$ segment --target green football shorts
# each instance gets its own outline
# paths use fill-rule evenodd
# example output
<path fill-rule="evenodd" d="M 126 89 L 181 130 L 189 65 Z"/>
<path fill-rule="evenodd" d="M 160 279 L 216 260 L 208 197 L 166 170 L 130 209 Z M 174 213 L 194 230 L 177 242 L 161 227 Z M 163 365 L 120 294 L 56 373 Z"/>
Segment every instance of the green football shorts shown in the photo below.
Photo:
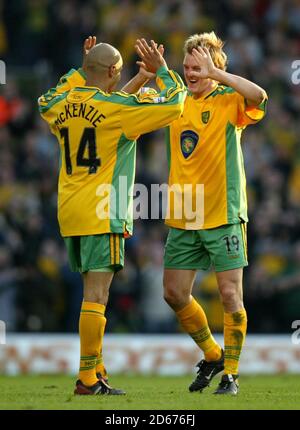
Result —
<path fill-rule="evenodd" d="M 72 271 L 81 273 L 89 271 L 108 271 L 116 272 L 122 269 L 124 265 L 124 238 L 122 234 L 112 233 L 105 234 L 85 236 L 64 237 L 65 244 L 67 249 L 70 266 Z"/>
<path fill-rule="evenodd" d="M 212 267 L 216 272 L 220 272 L 243 267 L 248 265 L 247 254 L 246 223 L 220 226 L 216 228 L 204 230 L 186 230 L 174 228 L 170 228 L 165 247 L 164 266 L 166 269 L 207 270 Z"/>

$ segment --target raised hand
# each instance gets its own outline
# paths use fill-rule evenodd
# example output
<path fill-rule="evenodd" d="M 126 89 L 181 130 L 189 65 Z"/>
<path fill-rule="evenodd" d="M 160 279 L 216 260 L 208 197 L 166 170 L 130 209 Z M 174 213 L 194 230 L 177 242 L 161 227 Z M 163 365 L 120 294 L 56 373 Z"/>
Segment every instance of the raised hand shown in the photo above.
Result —
<path fill-rule="evenodd" d="M 89 52 L 96 44 L 96 36 L 90 36 L 84 40 L 83 49 L 83 62 L 82 67 L 84 71 L 85 68 L 85 61 L 86 57 Z"/>
<path fill-rule="evenodd" d="M 155 73 L 152 72 L 148 70 L 146 64 L 142 61 L 137 61 L 136 63 L 140 68 L 139 70 L 139 74 L 145 78 L 145 79 L 150 80 L 155 78 Z M 161 55 L 163 56 L 164 52 L 164 47 L 161 43 L 157 48 Z"/>
<path fill-rule="evenodd" d="M 155 43 L 152 39 L 149 46 L 145 39 L 137 39 L 135 47 L 136 51 L 142 61 L 136 63 L 147 72 L 155 74 L 158 69 L 162 66 L 168 67 L 163 57 L 164 48 L 161 44 L 158 48 L 156 41 Z"/>
<path fill-rule="evenodd" d="M 201 70 L 196 74 L 198 74 L 200 78 L 211 78 L 213 75 L 216 68 L 214 64 L 209 51 L 206 47 L 202 48 L 199 45 L 197 49 L 195 47 L 192 51 L 192 54 Z"/>

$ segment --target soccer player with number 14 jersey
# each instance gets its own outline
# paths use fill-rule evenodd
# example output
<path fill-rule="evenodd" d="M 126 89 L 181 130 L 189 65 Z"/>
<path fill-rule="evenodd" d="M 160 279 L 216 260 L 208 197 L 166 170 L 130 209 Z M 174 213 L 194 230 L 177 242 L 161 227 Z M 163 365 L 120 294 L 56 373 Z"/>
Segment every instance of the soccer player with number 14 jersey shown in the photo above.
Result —
<path fill-rule="evenodd" d="M 168 69 L 165 61 L 153 41 L 146 51 L 147 58 L 166 87 L 158 96 L 131 95 L 123 91 L 119 92 L 114 91 L 120 79 L 123 63 L 121 55 L 117 49 L 106 43 L 96 44 L 96 37 L 85 40 L 85 57 L 82 70 L 72 70 L 61 79 L 58 85 L 39 98 L 39 111 L 58 140 L 61 151 L 61 160 L 58 190 L 58 216 L 61 234 L 64 238 L 67 247 L 71 268 L 81 273 L 84 286 L 84 291 L 79 324 L 80 346 L 80 362 L 79 375 L 74 394 L 99 395 L 105 394 L 116 395 L 126 394 L 123 390 L 113 388 L 108 384 L 107 375 L 102 356 L 102 345 L 106 322 L 105 312 L 111 283 L 115 272 L 123 268 L 124 260 L 124 238 L 132 233 L 132 191 L 135 173 L 136 141 L 139 135 L 167 125 L 181 114 L 186 93 L 183 83 L 177 74 Z M 126 179 L 123 189 L 118 185 L 120 176 Z M 131 82 L 140 83 L 139 72 Z M 119 205 L 120 197 L 125 198 L 125 205 Z"/>

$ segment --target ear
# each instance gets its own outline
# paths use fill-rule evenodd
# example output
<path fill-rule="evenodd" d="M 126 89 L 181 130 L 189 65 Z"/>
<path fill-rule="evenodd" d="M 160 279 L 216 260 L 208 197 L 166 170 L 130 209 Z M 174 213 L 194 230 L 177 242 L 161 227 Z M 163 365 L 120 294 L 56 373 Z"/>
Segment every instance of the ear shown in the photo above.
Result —
<path fill-rule="evenodd" d="M 115 74 L 115 65 L 111 65 L 113 66 L 110 66 L 108 70 L 108 74 L 109 78 L 112 78 Z"/>

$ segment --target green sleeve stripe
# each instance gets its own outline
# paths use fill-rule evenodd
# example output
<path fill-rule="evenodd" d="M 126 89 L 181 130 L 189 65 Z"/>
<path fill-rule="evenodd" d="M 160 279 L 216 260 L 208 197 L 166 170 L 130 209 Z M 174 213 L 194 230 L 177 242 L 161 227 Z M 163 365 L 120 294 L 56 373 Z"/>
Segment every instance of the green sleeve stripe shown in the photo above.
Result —
<path fill-rule="evenodd" d="M 183 82 L 179 75 L 175 72 L 171 70 L 169 70 L 163 69 L 161 73 L 159 73 L 160 80 L 161 79 L 162 79 L 167 88 L 166 88 L 160 93 L 159 94 L 160 97 L 164 97 L 168 100 L 173 97 L 179 92 L 183 92 L 181 91 L 186 88 L 185 87 Z M 174 84 L 172 87 L 172 83 L 176 84 L 174 88 Z"/>
<path fill-rule="evenodd" d="M 240 181 L 238 165 L 237 145 L 236 136 L 236 131 L 234 126 L 228 121 L 226 128 L 226 189 L 227 211 L 227 220 L 233 218 L 235 213 L 238 212 L 238 205 L 240 201 L 240 195 L 241 191 L 240 186 Z"/>
<path fill-rule="evenodd" d="M 75 72 L 76 74 L 77 70 L 72 68 L 71 70 L 61 77 L 57 86 L 58 86 L 62 85 L 66 83 L 69 77 L 71 77 Z"/>
<path fill-rule="evenodd" d="M 264 98 L 262 102 L 258 105 L 254 106 L 252 105 L 248 105 L 247 100 L 246 98 L 245 100 L 245 106 L 248 107 L 250 106 L 263 111 L 266 111 L 266 107 L 268 99 L 266 98 Z"/>
<path fill-rule="evenodd" d="M 172 78 L 180 89 L 185 89 L 185 86 L 180 76 L 175 72 L 171 70 L 169 70 L 169 74 L 170 74 Z"/>
<path fill-rule="evenodd" d="M 265 115 L 267 108 L 266 110 L 267 103 L 267 99 L 264 99 L 260 104 L 254 107 L 255 110 L 263 113 L 262 117 L 256 118 L 254 116 L 254 119 L 252 113 L 251 115 L 251 110 L 250 112 L 245 109 L 245 115 L 253 121 L 257 121 L 257 122 L 261 120 Z M 245 101 L 245 105 L 247 106 L 247 104 Z"/>
<path fill-rule="evenodd" d="M 88 92 L 95 91 L 96 93 L 97 89 L 97 88 L 86 87 L 82 86 L 77 86 L 73 88 L 76 89 L 76 92 Z"/>
<path fill-rule="evenodd" d="M 244 221 L 248 221 L 247 212 L 246 181 L 242 150 L 240 144 L 240 135 L 237 131 L 236 127 L 229 122 L 228 121 L 226 128 L 226 144 L 225 148 L 226 152 L 226 174 L 227 220 L 231 221 L 239 218 Z"/>
<path fill-rule="evenodd" d="M 84 72 L 81 68 L 77 69 L 72 68 L 69 72 L 62 76 L 57 86 L 61 86 L 65 84 L 68 80 L 70 78 L 78 73 L 84 80 L 86 80 L 86 76 Z"/>
<path fill-rule="evenodd" d="M 48 104 L 43 106 L 42 103 L 44 102 L 41 100 L 39 100 L 39 111 L 44 114 L 45 113 L 56 104 L 61 101 L 66 97 L 66 93 L 63 93 L 53 97 L 52 99 Z"/>
<path fill-rule="evenodd" d="M 43 95 L 39 97 L 38 102 L 40 107 L 47 107 L 48 103 L 52 101 L 56 93 L 58 96 L 56 89 L 57 88 L 51 88 Z M 61 93 L 60 94 L 61 96 Z"/>
<path fill-rule="evenodd" d="M 237 91 L 233 89 L 233 88 L 220 85 L 218 85 L 218 87 L 211 93 L 207 95 L 204 99 L 207 99 L 209 97 L 214 97 L 218 95 L 231 94 L 235 93 Z"/>
<path fill-rule="evenodd" d="M 267 98 L 266 98 L 256 107 L 259 109 L 265 112 L 266 112 L 267 100 Z"/>
<path fill-rule="evenodd" d="M 114 246 L 114 256 L 115 264 L 117 264 L 117 243 L 116 234 L 113 234 Z"/>
<path fill-rule="evenodd" d="M 110 216 L 110 227 L 111 231 L 119 231 L 121 227 L 124 232 L 124 224 L 127 231 L 131 234 L 133 227 L 133 216 L 132 211 L 127 209 L 132 207 L 133 201 L 133 197 L 130 191 L 134 184 L 136 164 L 136 141 L 129 141 L 126 136 L 122 133 L 118 142 L 116 150 L 117 150 L 117 155 L 112 178 L 112 185 L 117 195 L 122 196 L 121 198 L 117 198 L 115 203 L 115 209 L 113 203 L 110 206 L 112 211 L 114 208 L 116 212 L 115 214 L 111 213 Z M 120 182 L 121 177 L 126 178 L 126 182 Z M 124 190 L 119 188 L 123 186 L 127 188 Z"/>
<path fill-rule="evenodd" d="M 169 70 L 168 69 L 166 66 L 162 66 L 156 71 L 156 75 L 160 77 L 161 77 L 161 74 Z"/>
<path fill-rule="evenodd" d="M 50 89 L 38 99 L 39 109 L 42 114 L 46 113 L 51 107 L 64 98 L 66 94 L 69 89 L 66 85 L 66 91 L 63 91 L 63 87 L 73 75 L 79 74 L 82 78 L 86 79 L 83 75 L 83 70 L 81 69 L 75 70 L 77 69 L 71 69 L 70 71 L 60 78 L 59 82 L 56 87 Z"/>
<path fill-rule="evenodd" d="M 82 68 L 80 68 L 77 70 L 80 75 L 81 75 L 84 80 L 86 80 L 86 74 Z"/>
<path fill-rule="evenodd" d="M 158 70 L 157 75 L 161 80 L 163 80 L 165 85 L 166 85 L 166 81 L 171 81 L 175 82 L 177 86 L 185 87 L 184 86 L 184 84 L 181 78 L 175 71 L 164 68 L 166 67 L 162 67 Z"/>

